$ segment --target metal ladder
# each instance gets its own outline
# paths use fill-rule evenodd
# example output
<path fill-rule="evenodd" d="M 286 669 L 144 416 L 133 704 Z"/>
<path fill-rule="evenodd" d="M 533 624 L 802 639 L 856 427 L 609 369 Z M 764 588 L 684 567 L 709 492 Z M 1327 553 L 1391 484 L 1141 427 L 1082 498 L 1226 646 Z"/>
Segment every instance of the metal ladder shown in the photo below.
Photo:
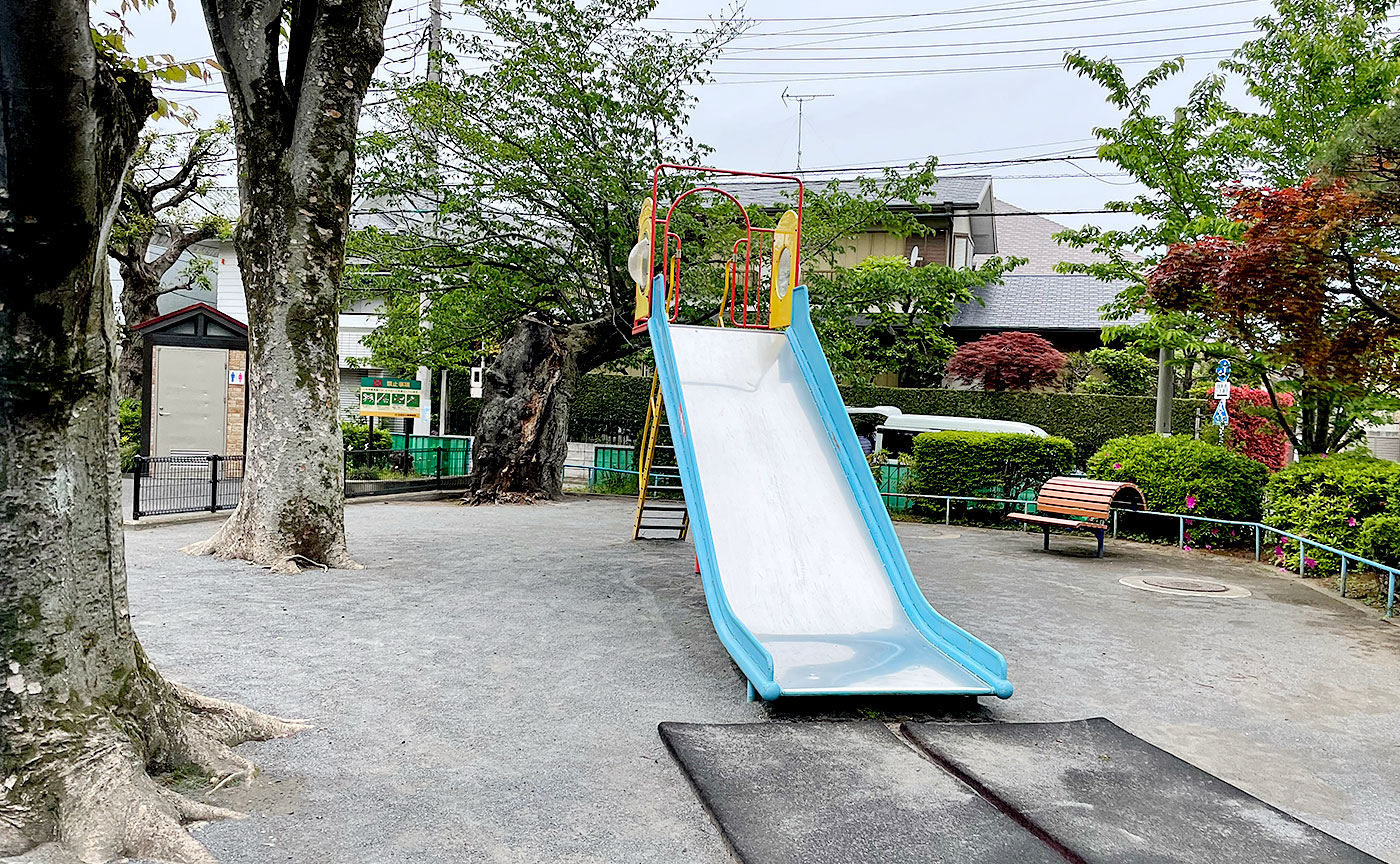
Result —
<path fill-rule="evenodd" d="M 644 435 L 639 456 L 639 489 L 633 536 L 634 540 L 643 538 L 643 532 L 657 532 L 660 536 L 648 534 L 649 539 L 685 539 L 689 523 L 679 469 L 671 439 L 658 376 L 654 373 L 649 399 Z"/>

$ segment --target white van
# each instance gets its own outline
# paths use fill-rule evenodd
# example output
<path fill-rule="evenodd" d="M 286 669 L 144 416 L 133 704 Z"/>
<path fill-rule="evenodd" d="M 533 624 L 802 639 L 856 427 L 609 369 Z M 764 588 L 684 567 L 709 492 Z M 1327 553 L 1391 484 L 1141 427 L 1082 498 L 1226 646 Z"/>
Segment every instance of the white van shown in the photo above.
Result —
<path fill-rule="evenodd" d="M 914 436 L 928 432 L 953 431 L 971 431 L 1028 434 L 1047 438 L 1047 432 L 1033 425 L 1019 422 L 939 415 L 905 414 L 894 406 L 875 406 L 870 408 L 848 407 L 847 412 L 853 419 L 874 416 L 881 418 L 874 429 L 874 450 L 886 450 L 895 455 L 912 453 Z"/>

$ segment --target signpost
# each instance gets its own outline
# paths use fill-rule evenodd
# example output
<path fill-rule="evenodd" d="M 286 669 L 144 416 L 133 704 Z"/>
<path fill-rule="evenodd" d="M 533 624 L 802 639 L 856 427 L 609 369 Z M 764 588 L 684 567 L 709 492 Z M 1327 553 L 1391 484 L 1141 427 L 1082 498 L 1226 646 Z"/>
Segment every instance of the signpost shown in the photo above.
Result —
<path fill-rule="evenodd" d="M 421 408 L 422 384 L 419 380 L 378 377 L 361 377 L 359 416 L 413 418 L 420 416 Z"/>
<path fill-rule="evenodd" d="M 1214 391 L 1214 397 L 1218 402 L 1211 421 L 1219 427 L 1220 438 L 1223 444 L 1225 430 L 1229 422 L 1227 403 L 1231 393 L 1231 386 L 1229 380 L 1231 365 L 1228 359 L 1222 358 L 1218 363 L 1216 369 L 1216 381 Z"/>

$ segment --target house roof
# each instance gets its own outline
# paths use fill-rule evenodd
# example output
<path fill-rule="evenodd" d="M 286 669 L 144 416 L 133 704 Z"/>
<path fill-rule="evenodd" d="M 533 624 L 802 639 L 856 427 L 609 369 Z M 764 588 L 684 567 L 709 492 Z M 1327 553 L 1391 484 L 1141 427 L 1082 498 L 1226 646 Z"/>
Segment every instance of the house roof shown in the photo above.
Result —
<path fill-rule="evenodd" d="M 1111 301 L 1122 288 L 1119 283 L 1105 283 L 1083 274 L 1013 274 L 1003 277 L 1003 284 L 984 286 L 973 293 L 982 300 L 981 304 L 974 301 L 960 307 L 949 324 L 951 328 L 1001 330 L 1100 330 L 1106 325 L 1100 316 L 1100 307 Z M 1123 323 L 1140 323 L 1147 320 L 1147 316 L 1140 313 Z"/>
<path fill-rule="evenodd" d="M 958 176 L 939 179 L 930 194 L 921 196 L 914 200 L 898 200 L 890 203 L 891 209 L 935 209 L 972 210 L 991 205 L 991 176 Z M 713 185 L 734 195 L 743 206 L 771 207 L 795 195 L 796 185 L 780 181 L 755 181 L 725 178 L 713 178 L 705 180 L 704 185 Z M 815 191 L 823 191 L 835 180 L 840 180 L 849 188 L 854 188 L 854 178 L 827 178 L 804 178 L 804 188 Z"/>
<path fill-rule="evenodd" d="M 1028 263 L 1017 268 L 1015 272 L 1018 276 L 1046 274 L 1053 274 L 1058 262 L 1084 263 L 1106 262 L 1106 258 L 1087 248 L 1077 248 L 1057 243 L 1053 238 L 1053 234 L 1068 230 L 1068 226 L 1038 215 L 1029 215 L 1028 211 L 1000 199 L 993 199 L 992 206 L 996 217 L 997 253 L 1004 257 L 1011 256 L 1027 258 Z M 980 266 L 989 256 L 979 250 L 973 263 Z M 1127 255 L 1130 260 L 1140 260 L 1137 256 Z"/>

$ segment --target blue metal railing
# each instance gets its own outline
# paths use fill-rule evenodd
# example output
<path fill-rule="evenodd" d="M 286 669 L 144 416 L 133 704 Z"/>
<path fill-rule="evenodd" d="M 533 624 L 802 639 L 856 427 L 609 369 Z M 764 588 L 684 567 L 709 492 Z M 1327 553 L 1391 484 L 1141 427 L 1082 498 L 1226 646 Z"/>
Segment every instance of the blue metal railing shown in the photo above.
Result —
<path fill-rule="evenodd" d="M 1124 510 L 1115 508 L 1112 512 L 1112 536 L 1117 538 L 1119 514 L 1123 512 L 1173 518 L 1178 519 L 1178 546 L 1185 547 L 1185 525 L 1188 520 L 1243 527 L 1253 530 L 1255 561 L 1262 560 L 1261 549 L 1263 536 L 1274 535 L 1299 543 L 1299 574 L 1305 575 L 1308 548 L 1336 555 L 1341 559 L 1341 573 L 1338 586 L 1340 595 L 1345 596 L 1349 571 L 1357 564 L 1388 575 L 1386 618 L 1392 617 L 1394 612 L 1397 578 L 1400 568 L 1391 567 L 1344 550 L 1262 523 L 1147 510 Z M 1027 512 L 1036 504 L 1034 500 L 993 497 L 935 495 L 882 491 L 881 496 L 885 499 L 908 499 L 941 500 L 945 505 L 945 524 L 951 524 L 951 506 L 953 501 L 1001 503 L 1019 506 Z M 566 468 L 584 469 L 593 472 L 613 472 L 636 476 L 638 471 L 597 466 L 565 465 Z"/>

